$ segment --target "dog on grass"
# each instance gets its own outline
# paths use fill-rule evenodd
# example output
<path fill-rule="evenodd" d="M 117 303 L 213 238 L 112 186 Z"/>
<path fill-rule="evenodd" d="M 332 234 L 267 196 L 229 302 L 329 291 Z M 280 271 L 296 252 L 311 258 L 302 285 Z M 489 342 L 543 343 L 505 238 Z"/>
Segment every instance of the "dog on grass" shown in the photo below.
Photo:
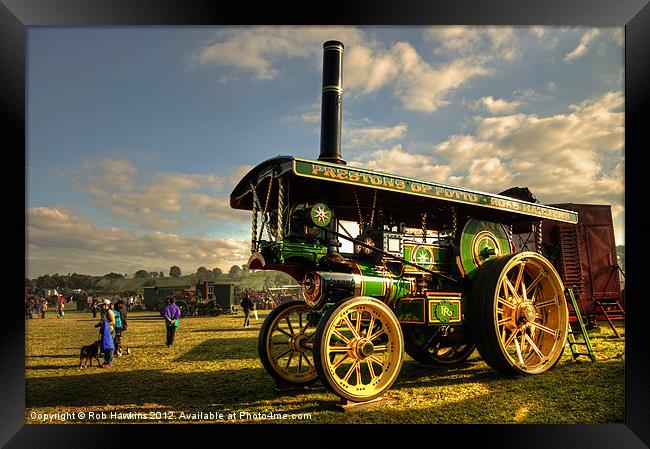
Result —
<path fill-rule="evenodd" d="M 93 344 L 81 347 L 79 369 L 87 368 L 87 362 L 90 362 L 90 366 L 92 366 L 92 360 L 93 358 L 97 360 L 98 367 L 101 364 L 99 360 L 100 350 L 100 341 L 98 340 L 93 343 Z"/>

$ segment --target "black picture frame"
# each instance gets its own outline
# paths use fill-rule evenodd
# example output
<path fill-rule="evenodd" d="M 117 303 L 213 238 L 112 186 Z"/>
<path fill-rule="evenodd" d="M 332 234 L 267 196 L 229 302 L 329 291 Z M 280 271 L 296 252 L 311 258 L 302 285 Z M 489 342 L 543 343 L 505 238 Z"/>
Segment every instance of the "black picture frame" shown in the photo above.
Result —
<path fill-rule="evenodd" d="M 466 445 L 470 436 L 481 447 L 506 447 L 635 448 L 650 446 L 649 388 L 646 383 L 650 378 L 650 359 L 645 345 L 643 324 L 648 314 L 648 302 L 641 290 L 642 269 L 649 263 L 640 257 L 645 248 L 648 218 L 642 211 L 645 162 L 648 140 L 644 113 L 650 104 L 647 83 L 650 78 L 650 7 L 647 0 L 575 0 L 407 1 L 397 2 L 389 0 L 318 4 L 309 2 L 295 4 L 193 1 L 145 0 L 120 1 L 90 0 L 0 0 L 0 113 L 5 157 L 26 156 L 25 109 L 25 87 L 27 28 L 40 26 L 260 25 L 264 24 L 303 25 L 335 24 L 346 25 L 524 25 L 625 26 L 625 136 L 626 238 L 627 242 L 626 307 L 625 423 L 605 425 L 514 425 L 410 426 L 407 430 L 386 426 L 370 426 L 363 432 L 364 438 L 383 439 L 388 431 L 409 444 Z M 5 251 L 8 285 L 4 299 L 0 330 L 2 383 L 0 398 L 3 414 L 0 429 L 0 443 L 9 447 L 114 447 L 125 442 L 146 441 L 147 445 L 165 444 L 172 445 L 237 444 L 251 436 L 282 444 L 280 436 L 289 434 L 287 426 L 246 426 L 245 433 L 242 426 L 184 425 L 29 425 L 24 423 L 25 395 L 25 325 L 20 298 L 24 292 L 16 260 L 25 253 L 25 198 L 15 194 L 20 181 L 26 186 L 25 171 L 21 177 L 18 170 L 5 170 L 3 178 L 6 209 L 0 222 L 6 236 Z M 334 433 L 328 426 L 290 426 L 290 435 L 308 444 L 310 438 L 326 442 Z M 413 431 L 418 432 L 418 442 L 409 443 Z"/>

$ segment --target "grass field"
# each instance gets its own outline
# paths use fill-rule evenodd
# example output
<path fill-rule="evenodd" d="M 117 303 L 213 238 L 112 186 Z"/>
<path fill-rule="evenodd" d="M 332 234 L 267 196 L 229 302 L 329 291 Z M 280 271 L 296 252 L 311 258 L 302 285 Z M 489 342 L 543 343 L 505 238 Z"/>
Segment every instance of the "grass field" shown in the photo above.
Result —
<path fill-rule="evenodd" d="M 257 356 L 257 336 L 264 314 L 249 329 L 242 329 L 242 315 L 184 318 L 177 332 L 175 347 L 167 348 L 164 343 L 165 331 L 162 320 L 152 312 L 129 313 L 129 329 L 124 335 L 124 344 L 132 348 L 132 354 L 115 359 L 113 369 L 78 369 L 80 347 L 97 339 L 96 321 L 89 312 L 66 311 L 66 317 L 58 320 L 51 310 L 47 319 L 26 320 L 26 423 L 61 422 L 55 414 L 68 412 L 66 422 L 99 423 L 183 422 L 382 423 L 620 423 L 624 421 L 624 339 L 616 339 L 606 324 L 600 323 L 600 331 L 590 334 L 598 361 L 592 364 L 586 357 L 574 362 L 567 347 L 560 363 L 552 370 L 541 375 L 509 378 L 492 371 L 475 352 L 466 363 L 450 368 L 424 367 L 406 356 L 400 375 L 386 396 L 394 401 L 346 414 L 336 407 L 338 398 L 318 383 L 307 389 L 281 393 L 275 391 L 273 380 L 264 370 Z M 276 419 L 260 419 L 252 414 L 287 414 Z M 54 415 L 52 422 L 44 414 Z"/>

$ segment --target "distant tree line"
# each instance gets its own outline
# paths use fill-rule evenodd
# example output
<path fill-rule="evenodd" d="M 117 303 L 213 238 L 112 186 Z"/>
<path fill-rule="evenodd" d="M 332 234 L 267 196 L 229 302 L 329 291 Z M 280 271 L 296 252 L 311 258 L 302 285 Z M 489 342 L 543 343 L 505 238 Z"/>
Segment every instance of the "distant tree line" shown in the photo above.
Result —
<path fill-rule="evenodd" d="M 65 289 L 79 289 L 87 291 L 107 288 L 116 280 L 130 278 L 129 274 L 111 272 L 106 274 L 97 276 L 74 273 L 65 275 L 57 274 L 45 274 L 34 279 L 25 278 L 26 286 L 31 288 L 50 289 L 56 288 Z M 204 266 L 199 267 L 195 273 L 189 275 L 191 282 L 217 281 L 240 281 L 250 273 L 246 265 L 233 265 L 226 275 L 219 267 L 209 269 Z M 143 269 L 133 272 L 132 277 L 136 279 L 146 279 L 143 285 L 156 285 L 156 279 L 165 278 L 163 271 L 149 271 Z M 169 270 L 169 277 L 178 278 L 182 276 L 181 268 L 177 266 L 171 266 Z"/>

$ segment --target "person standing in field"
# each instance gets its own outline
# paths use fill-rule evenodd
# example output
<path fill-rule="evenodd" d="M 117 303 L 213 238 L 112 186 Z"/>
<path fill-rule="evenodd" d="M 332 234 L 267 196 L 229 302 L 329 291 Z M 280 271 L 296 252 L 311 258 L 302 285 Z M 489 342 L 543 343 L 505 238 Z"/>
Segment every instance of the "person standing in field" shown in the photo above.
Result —
<path fill-rule="evenodd" d="M 100 350 L 105 354 L 105 360 L 99 368 L 112 368 L 113 352 L 115 348 L 114 341 L 115 314 L 110 308 L 111 302 L 106 298 L 102 303 L 102 313 L 100 322 L 95 327 L 100 327 Z"/>
<path fill-rule="evenodd" d="M 96 318 L 96 316 L 99 310 L 99 306 L 97 300 L 98 299 L 93 299 L 92 305 L 91 306 L 91 310 L 93 314 L 93 318 Z"/>
<path fill-rule="evenodd" d="M 45 313 L 47 310 L 48 306 L 48 302 L 45 298 L 41 298 L 41 313 L 40 318 L 43 319 L 45 318 Z"/>
<path fill-rule="evenodd" d="M 57 318 L 63 318 L 64 316 L 64 303 L 61 297 L 60 297 L 58 298 L 57 299 Z"/>
<path fill-rule="evenodd" d="M 253 302 L 252 302 L 249 297 L 247 292 L 243 298 L 240 305 L 241 306 L 243 311 L 244 311 L 244 320 L 243 327 L 246 328 L 250 327 L 250 313 L 252 309 L 253 311 L 254 306 Z"/>
<path fill-rule="evenodd" d="M 179 307 L 175 303 L 175 298 L 171 296 L 168 300 L 168 304 L 164 307 L 162 315 L 165 320 L 166 328 L 166 343 L 167 347 L 171 347 L 174 342 L 175 333 L 176 329 L 179 325 L 180 311 Z"/>
<path fill-rule="evenodd" d="M 41 309 L 42 305 L 40 300 L 38 299 L 40 298 L 36 298 L 34 305 L 34 311 L 36 315 L 36 317 L 40 317 L 41 313 Z"/>

